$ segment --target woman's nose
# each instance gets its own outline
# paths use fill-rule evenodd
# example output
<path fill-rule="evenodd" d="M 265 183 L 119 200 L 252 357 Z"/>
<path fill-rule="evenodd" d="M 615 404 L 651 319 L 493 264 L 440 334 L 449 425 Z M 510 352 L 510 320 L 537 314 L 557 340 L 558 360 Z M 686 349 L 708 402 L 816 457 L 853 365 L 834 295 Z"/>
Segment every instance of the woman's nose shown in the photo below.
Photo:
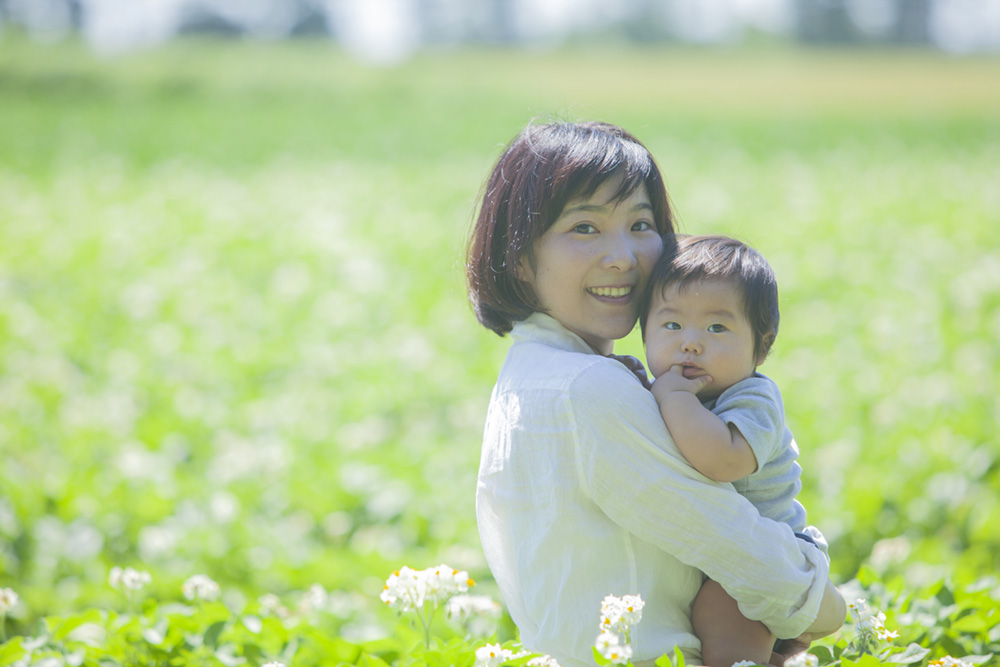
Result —
<path fill-rule="evenodd" d="M 609 235 L 608 240 L 608 246 L 605 251 L 604 263 L 611 268 L 615 268 L 621 271 L 629 271 L 637 265 L 637 253 L 634 245 L 634 241 L 626 236 Z"/>

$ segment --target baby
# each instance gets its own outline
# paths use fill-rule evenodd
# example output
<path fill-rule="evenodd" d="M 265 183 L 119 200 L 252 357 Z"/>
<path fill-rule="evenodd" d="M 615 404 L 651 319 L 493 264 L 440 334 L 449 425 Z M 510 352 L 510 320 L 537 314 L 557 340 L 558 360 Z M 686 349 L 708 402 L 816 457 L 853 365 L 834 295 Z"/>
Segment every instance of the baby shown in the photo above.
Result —
<path fill-rule="evenodd" d="M 757 251 L 736 240 L 717 236 L 679 236 L 676 254 L 665 253 L 651 274 L 646 304 L 640 315 L 648 368 L 655 379 L 651 388 L 673 441 L 692 466 L 707 477 L 720 482 L 730 482 L 768 518 L 788 524 L 796 535 L 826 551 L 826 542 L 817 529 L 806 526 L 806 512 L 795 496 L 801 488 L 797 446 L 785 424 L 782 397 L 775 383 L 755 370 L 765 359 L 777 335 L 779 320 L 777 284 L 771 267 Z M 735 602 L 715 581 L 707 580 L 693 603 L 692 620 L 695 633 L 702 642 L 704 665 L 727 667 L 740 660 L 770 661 L 774 638 L 764 624 L 743 618 Z"/>

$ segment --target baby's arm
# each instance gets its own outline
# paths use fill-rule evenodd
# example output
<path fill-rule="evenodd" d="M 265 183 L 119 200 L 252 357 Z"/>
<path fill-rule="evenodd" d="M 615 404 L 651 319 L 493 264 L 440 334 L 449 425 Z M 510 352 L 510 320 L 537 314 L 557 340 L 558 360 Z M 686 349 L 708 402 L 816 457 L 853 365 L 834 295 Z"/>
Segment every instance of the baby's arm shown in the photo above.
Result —
<path fill-rule="evenodd" d="M 758 465 L 751 447 L 737 428 L 724 422 L 702 405 L 695 394 L 711 380 L 705 376 L 690 379 L 684 377 L 681 367 L 675 365 L 653 382 L 652 390 L 667 428 L 678 448 L 691 465 L 705 476 L 720 482 L 730 482 L 743 478 L 755 471 Z"/>

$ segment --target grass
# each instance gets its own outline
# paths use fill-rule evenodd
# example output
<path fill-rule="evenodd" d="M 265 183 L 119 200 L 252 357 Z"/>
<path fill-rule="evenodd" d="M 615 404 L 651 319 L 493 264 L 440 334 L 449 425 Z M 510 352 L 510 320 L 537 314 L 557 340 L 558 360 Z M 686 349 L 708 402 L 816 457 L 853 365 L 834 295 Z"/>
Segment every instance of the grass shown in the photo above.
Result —
<path fill-rule="evenodd" d="M 622 124 L 642 139 L 659 159 L 684 231 L 736 234 L 760 248 L 774 263 L 782 290 L 782 331 L 764 370 L 783 386 L 789 420 L 802 451 L 804 505 L 830 539 L 835 578 L 886 587 L 887 601 L 950 594 L 1000 566 L 1000 458 L 995 439 L 1000 377 L 1000 186 L 1000 60 L 912 52 L 706 51 L 691 49 L 437 52 L 390 70 L 357 65 L 325 42 L 270 44 L 186 42 L 116 60 L 100 60 L 73 42 L 40 47 L 7 34 L 0 53 L 0 349 L 0 586 L 15 587 L 26 602 L 7 622 L 13 632 L 26 632 L 40 616 L 115 603 L 105 579 L 110 565 L 139 565 L 154 572 L 154 594 L 165 596 L 195 571 L 212 575 L 236 605 L 268 592 L 291 594 L 319 581 L 355 604 L 330 626 L 347 638 L 379 634 L 386 611 L 371 605 L 390 570 L 444 561 L 465 569 L 492 591 L 475 532 L 472 495 L 487 396 L 508 343 L 479 328 L 464 300 L 462 248 L 479 187 L 505 142 L 532 117 L 600 118 Z M 642 356 L 634 334 L 618 350 Z"/>

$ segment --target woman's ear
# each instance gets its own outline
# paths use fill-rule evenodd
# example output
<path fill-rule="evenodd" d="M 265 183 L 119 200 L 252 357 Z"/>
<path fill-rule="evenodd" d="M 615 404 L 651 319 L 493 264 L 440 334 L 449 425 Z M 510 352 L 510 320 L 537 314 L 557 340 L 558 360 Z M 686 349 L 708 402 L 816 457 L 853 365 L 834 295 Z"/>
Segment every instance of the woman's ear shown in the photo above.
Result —
<path fill-rule="evenodd" d="M 534 272 L 530 258 L 527 254 L 521 254 L 515 268 L 515 275 L 518 280 L 530 284 L 533 282 L 534 276 Z"/>

